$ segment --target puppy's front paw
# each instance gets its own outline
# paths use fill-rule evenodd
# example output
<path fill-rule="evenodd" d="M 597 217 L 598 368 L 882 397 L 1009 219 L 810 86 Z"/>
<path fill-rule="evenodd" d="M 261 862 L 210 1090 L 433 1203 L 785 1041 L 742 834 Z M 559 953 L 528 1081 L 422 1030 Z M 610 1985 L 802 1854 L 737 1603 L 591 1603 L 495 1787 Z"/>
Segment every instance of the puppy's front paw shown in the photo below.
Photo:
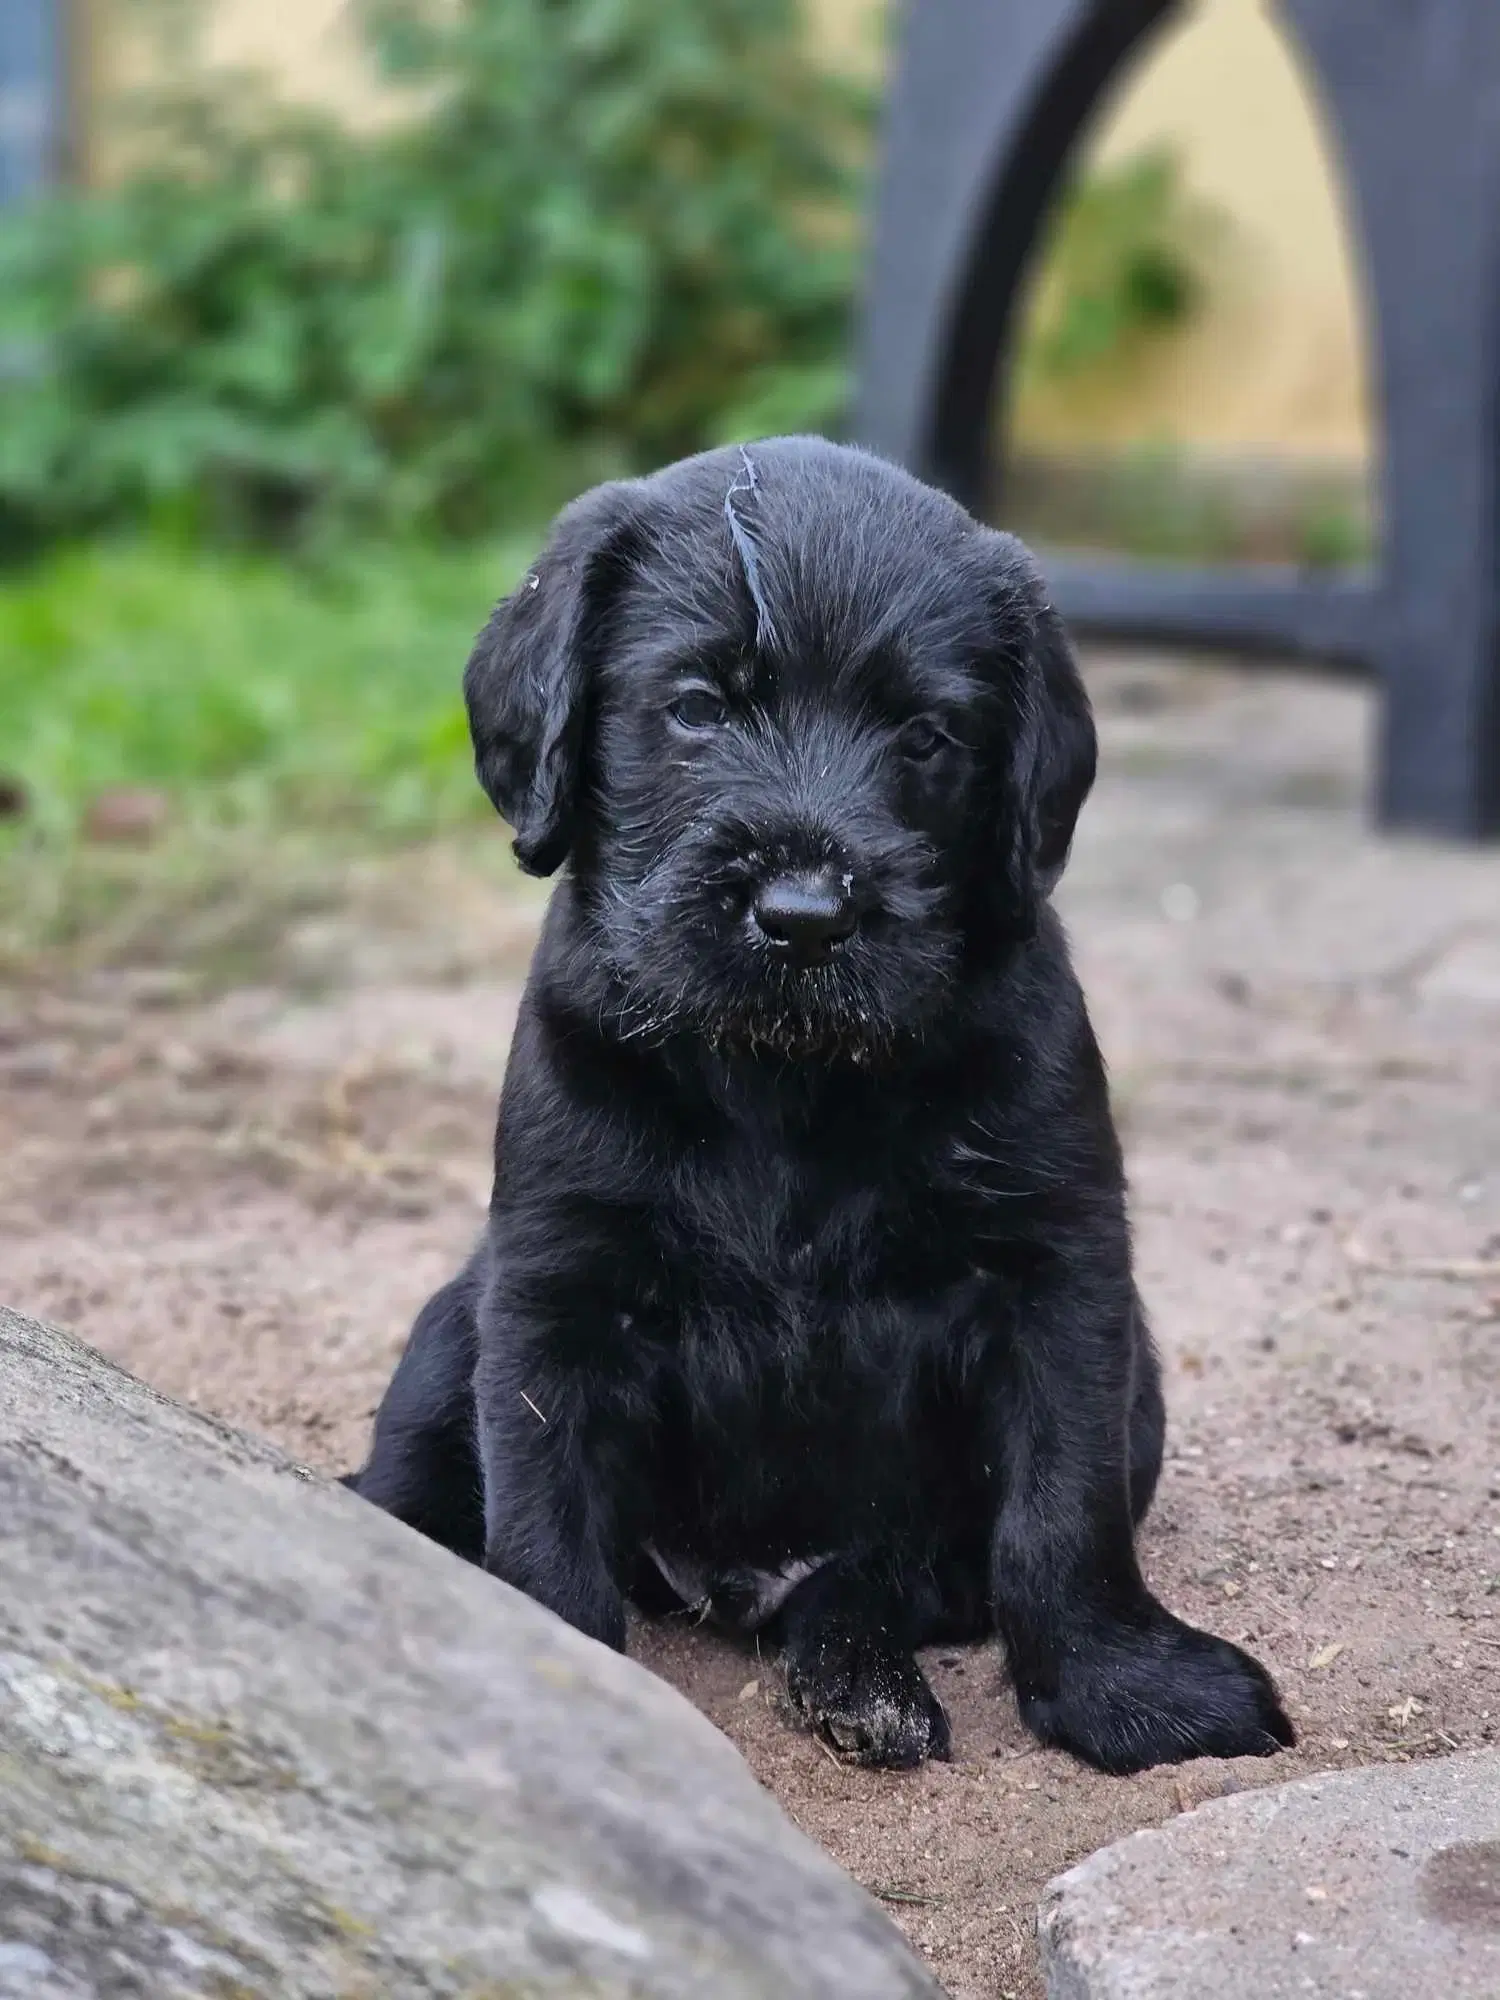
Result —
<path fill-rule="evenodd" d="M 1108 1773 L 1124 1774 L 1199 1757 L 1265 1756 L 1295 1745 L 1295 1734 L 1269 1675 L 1254 1659 L 1233 1644 L 1190 1627 L 1164 1613 L 1144 1627 L 1105 1626 L 1070 1649 L 1060 1662 L 1055 1693 L 1019 1695 L 1022 1718 L 1044 1743 L 1061 1746 Z"/>
<path fill-rule="evenodd" d="M 788 1692 L 792 1702 L 816 1732 L 857 1763 L 888 1768 L 911 1768 L 930 1758 L 946 1761 L 951 1757 L 951 1730 L 945 1713 L 913 1657 L 896 1649 L 881 1637 L 826 1629 L 801 1636 L 788 1648 L 785 1660 Z"/>

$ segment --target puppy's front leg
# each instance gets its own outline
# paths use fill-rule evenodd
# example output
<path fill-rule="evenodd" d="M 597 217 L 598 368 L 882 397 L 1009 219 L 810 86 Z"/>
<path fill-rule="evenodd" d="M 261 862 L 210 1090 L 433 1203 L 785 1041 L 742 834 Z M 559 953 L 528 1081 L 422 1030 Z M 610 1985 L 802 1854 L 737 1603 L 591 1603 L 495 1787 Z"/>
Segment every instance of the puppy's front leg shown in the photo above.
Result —
<path fill-rule="evenodd" d="M 626 1638 L 624 1597 L 615 1576 L 615 1509 L 599 1469 L 586 1383 L 577 1374 L 555 1368 L 530 1372 L 518 1358 L 540 1347 L 512 1323 L 498 1323 L 491 1307 L 475 1378 L 475 1400 L 485 1501 L 485 1568 L 545 1606 L 587 1635 L 623 1652 Z"/>
<path fill-rule="evenodd" d="M 1294 1733 L 1266 1671 L 1242 1649 L 1177 1620 L 1147 1590 L 1135 1554 L 1129 1494 L 1127 1412 L 1134 1335 L 1129 1285 L 1114 1285 L 1083 1259 L 1079 1268 L 1056 1261 L 1023 1306 L 1008 1364 L 992 1393 L 990 1445 L 1002 1492 L 992 1539 L 991 1588 L 1023 1719 L 1044 1742 L 1061 1745 L 1103 1770 L 1123 1773 L 1200 1756 L 1267 1755 L 1294 1742 Z"/>
<path fill-rule="evenodd" d="M 789 1697 L 813 1728 L 861 1764 L 907 1769 L 930 1757 L 946 1761 L 952 1755 L 949 1720 L 916 1661 L 913 1649 L 920 1636 L 912 1580 L 894 1558 L 868 1552 L 833 1557 L 796 1585 L 779 1614 Z"/>

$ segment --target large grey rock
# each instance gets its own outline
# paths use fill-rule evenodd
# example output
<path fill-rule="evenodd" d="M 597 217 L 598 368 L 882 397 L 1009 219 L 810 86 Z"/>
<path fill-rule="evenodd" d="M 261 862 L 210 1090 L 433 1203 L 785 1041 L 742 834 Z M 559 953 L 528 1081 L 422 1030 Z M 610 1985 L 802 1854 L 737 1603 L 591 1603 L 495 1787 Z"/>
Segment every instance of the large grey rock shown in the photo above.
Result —
<path fill-rule="evenodd" d="M 0 1995 L 52 2000 L 121 1995 L 283 2000 L 673 1996 L 703 2000 L 933 1996 L 939 1989 L 872 1901 L 787 1822 L 724 1738 L 667 1686 L 266 1447 L 164 1401 L 70 1338 L 0 1309 Z"/>
<path fill-rule="evenodd" d="M 1488 1752 L 1426 1763 L 1382 1766 L 1218 1799 L 1155 1830 L 1135 1833 L 1091 1857 L 1050 1884 L 1039 1924 L 1050 2000 L 1365 2000 L 1495 2000 L 1500 1994 L 1500 1753 Z"/>

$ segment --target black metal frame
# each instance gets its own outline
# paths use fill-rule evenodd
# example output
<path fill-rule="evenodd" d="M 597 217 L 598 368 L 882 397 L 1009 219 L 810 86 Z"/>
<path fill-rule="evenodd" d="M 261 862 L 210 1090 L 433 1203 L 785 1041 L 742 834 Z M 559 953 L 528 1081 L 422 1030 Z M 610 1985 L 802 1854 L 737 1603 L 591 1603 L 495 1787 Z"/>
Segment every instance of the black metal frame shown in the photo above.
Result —
<path fill-rule="evenodd" d="M 51 179 L 57 167 L 63 132 L 65 84 L 62 0 L 0 0 L 0 207 L 34 193 Z"/>
<path fill-rule="evenodd" d="M 1342 148 L 1367 275 L 1382 427 L 1382 540 L 1376 573 L 1324 580 L 1295 572 L 1056 562 L 1050 572 L 1058 605 L 1080 630 L 1321 659 L 1374 673 L 1384 693 L 1377 810 L 1382 823 L 1471 839 L 1500 834 L 1500 0 L 1277 0 L 1286 30 L 1311 67 Z M 1179 10 L 1180 0 L 909 0 L 888 109 L 871 256 L 856 426 L 860 439 L 979 507 L 994 497 L 990 415 L 993 385 L 1011 360 L 1019 298 L 1041 225 L 1080 135 L 1123 64 Z"/>

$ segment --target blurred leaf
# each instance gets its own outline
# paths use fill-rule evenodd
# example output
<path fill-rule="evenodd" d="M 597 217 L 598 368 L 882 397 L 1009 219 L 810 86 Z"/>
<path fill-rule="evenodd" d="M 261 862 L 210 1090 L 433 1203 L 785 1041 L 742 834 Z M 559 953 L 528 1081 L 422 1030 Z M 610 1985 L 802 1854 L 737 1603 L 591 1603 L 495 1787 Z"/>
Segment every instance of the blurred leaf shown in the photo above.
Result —
<path fill-rule="evenodd" d="M 1154 148 L 1074 183 L 1061 201 L 1029 312 L 1021 369 L 1035 380 L 1066 381 L 1131 350 L 1143 340 L 1183 325 L 1197 311 L 1206 290 L 1209 253 L 1226 222 L 1214 209 L 1184 192 L 1178 160 L 1169 149 Z"/>

